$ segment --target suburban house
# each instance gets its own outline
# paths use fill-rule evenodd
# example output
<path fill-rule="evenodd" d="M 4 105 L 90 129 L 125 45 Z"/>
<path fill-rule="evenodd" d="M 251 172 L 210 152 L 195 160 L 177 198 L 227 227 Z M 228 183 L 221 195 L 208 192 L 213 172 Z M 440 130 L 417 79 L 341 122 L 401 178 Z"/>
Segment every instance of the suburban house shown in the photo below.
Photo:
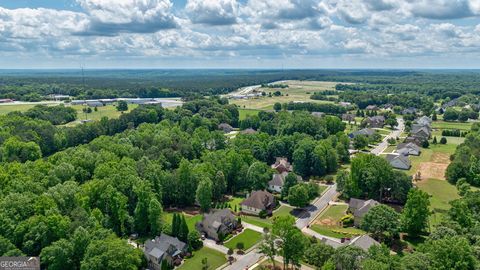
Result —
<path fill-rule="evenodd" d="M 260 191 L 255 191 L 247 198 L 241 202 L 242 212 L 248 214 L 255 215 L 259 215 L 263 210 L 266 214 L 270 214 L 275 207 L 276 202 L 274 196 L 270 193 L 266 191 L 258 190 Z"/>
<path fill-rule="evenodd" d="M 419 138 L 429 139 L 431 135 L 431 129 L 429 125 L 413 124 L 412 123 L 411 130 L 411 135 L 415 137 L 421 137 Z"/>
<path fill-rule="evenodd" d="M 381 105 L 381 109 L 382 108 L 386 110 L 392 110 L 394 107 L 394 105 L 390 103 L 386 103 L 386 104 Z"/>
<path fill-rule="evenodd" d="M 365 234 L 365 235 L 358 236 L 354 238 L 348 242 L 348 245 L 358 247 L 365 251 L 369 251 L 367 250 L 372 246 L 376 245 L 380 245 L 380 243 L 379 243 L 371 237 L 369 235 Z"/>
<path fill-rule="evenodd" d="M 376 201 L 371 199 L 369 200 L 364 200 L 353 198 L 351 198 L 349 202 L 349 211 L 353 214 L 354 218 L 354 224 L 356 227 L 360 226 L 362 220 L 364 216 L 369 210 L 375 206 L 380 204 L 380 203 Z"/>
<path fill-rule="evenodd" d="M 272 178 L 273 179 L 268 182 L 268 188 L 270 191 L 279 193 L 282 191 L 285 181 L 285 179 L 288 175 L 287 171 L 282 173 L 277 173 L 273 174 Z M 297 176 L 297 182 L 302 180 L 301 176 Z"/>
<path fill-rule="evenodd" d="M 222 123 L 218 125 L 218 129 L 223 131 L 225 133 L 229 133 L 233 131 L 233 127 L 230 125 L 226 123 Z"/>
<path fill-rule="evenodd" d="M 423 117 L 417 118 L 415 122 L 421 125 L 426 126 L 430 126 L 432 122 L 432 118 L 431 120 L 430 118 L 426 116 L 421 116 Z"/>
<path fill-rule="evenodd" d="M 281 174 L 281 173 L 288 172 L 286 173 L 293 171 L 293 168 L 291 164 L 289 163 L 287 158 L 281 157 L 277 157 L 275 163 L 271 165 L 271 168 L 276 170 L 277 172 Z"/>
<path fill-rule="evenodd" d="M 409 170 L 411 166 L 411 163 L 408 157 L 404 155 L 400 154 L 387 154 L 386 157 L 387 160 L 393 168 L 398 169 L 405 170 Z"/>
<path fill-rule="evenodd" d="M 225 236 L 229 234 L 237 228 L 238 224 L 236 219 L 232 212 L 228 209 L 222 209 L 220 210 L 212 210 L 209 214 L 205 214 L 202 219 L 202 221 L 198 222 L 196 225 L 197 230 L 202 233 L 207 237 L 218 241 L 222 238 L 221 235 Z"/>
<path fill-rule="evenodd" d="M 311 112 L 311 115 L 316 117 L 321 118 L 326 115 L 324 114 L 326 113 L 320 112 Z"/>
<path fill-rule="evenodd" d="M 378 106 L 374 105 L 373 105 L 369 105 L 364 109 L 370 111 L 376 110 L 374 111 L 379 110 Z"/>
<path fill-rule="evenodd" d="M 350 133 L 349 136 L 350 138 L 354 138 L 359 135 L 362 135 L 367 137 L 371 136 L 375 134 L 375 130 L 369 128 L 366 128 L 356 131 Z"/>
<path fill-rule="evenodd" d="M 241 131 L 241 134 L 254 134 L 258 132 L 256 130 L 251 128 L 247 128 L 247 129 Z"/>
<path fill-rule="evenodd" d="M 87 106 L 92 107 L 102 107 L 105 105 L 102 102 L 98 101 L 88 101 L 86 102 Z"/>
<path fill-rule="evenodd" d="M 371 128 L 382 128 L 384 125 L 385 121 L 385 117 L 380 115 L 381 116 L 375 116 L 366 118 L 364 121 L 365 125 Z"/>
<path fill-rule="evenodd" d="M 397 145 L 397 153 L 407 156 L 408 155 L 413 155 L 417 156 L 420 155 L 421 151 L 420 147 L 416 144 L 412 142 L 408 142 L 410 143 L 401 143 Z"/>
<path fill-rule="evenodd" d="M 413 143 L 417 145 L 417 146 L 421 146 L 422 144 L 426 139 L 418 137 L 410 136 L 409 136 L 405 138 L 404 143 Z"/>
<path fill-rule="evenodd" d="M 416 108 L 410 107 L 411 108 L 406 108 L 403 110 L 402 110 L 401 114 L 404 115 L 412 114 L 416 114 L 417 110 Z"/>
<path fill-rule="evenodd" d="M 355 117 L 357 117 L 353 114 L 349 114 L 345 113 L 346 114 L 342 114 L 342 120 L 345 121 L 349 122 L 353 122 L 355 121 Z"/>
<path fill-rule="evenodd" d="M 176 266 L 180 265 L 183 258 L 187 250 L 187 244 L 179 240 L 175 237 L 172 237 L 165 234 L 162 234 L 154 239 L 146 240 L 145 245 L 144 254 L 147 260 L 148 265 L 149 269 L 161 270 L 162 261 L 165 260 L 168 264 L 172 266 Z"/>
<path fill-rule="evenodd" d="M 268 182 L 269 191 L 270 190 L 273 192 L 281 193 L 285 180 L 285 178 L 288 174 L 286 172 L 279 174 L 278 174 L 273 174 L 272 178 L 273 179 Z"/>

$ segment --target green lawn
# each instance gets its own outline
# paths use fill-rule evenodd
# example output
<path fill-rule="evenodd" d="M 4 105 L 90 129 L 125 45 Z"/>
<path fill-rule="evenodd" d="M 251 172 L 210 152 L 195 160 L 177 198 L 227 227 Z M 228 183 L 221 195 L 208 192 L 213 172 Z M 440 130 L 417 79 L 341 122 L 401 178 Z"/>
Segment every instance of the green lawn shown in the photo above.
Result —
<path fill-rule="evenodd" d="M 223 245 L 234 250 L 236 249 L 237 243 L 241 243 L 240 242 L 244 244 L 244 249 L 242 250 L 248 250 L 262 239 L 262 234 L 253 230 L 249 229 L 245 229 L 243 232 L 232 238 L 227 242 Z"/>
<path fill-rule="evenodd" d="M 111 105 L 104 106 L 102 107 L 98 107 L 96 112 L 92 107 L 92 113 L 88 113 L 86 114 L 82 111 L 85 106 L 81 105 L 73 105 L 72 108 L 76 109 L 77 113 L 77 119 L 81 120 L 88 119 L 92 120 L 97 121 L 104 117 L 111 118 L 118 118 L 122 113 L 118 111 L 117 110 L 115 106 Z M 135 104 L 128 104 L 128 108 L 130 109 L 126 112 L 128 112 L 132 110 L 137 107 L 139 106 Z"/>
<path fill-rule="evenodd" d="M 230 205 L 231 210 L 234 211 L 236 209 L 238 210 L 235 212 L 240 212 L 240 203 L 246 198 L 240 197 L 233 197 L 233 198 L 228 201 L 228 202 Z"/>
<path fill-rule="evenodd" d="M 273 220 L 275 217 L 282 216 L 290 215 L 291 213 L 290 212 L 295 208 L 284 205 L 282 205 L 276 210 L 274 212 L 270 218 L 263 219 L 258 217 L 252 216 L 242 216 L 242 220 L 253 225 L 255 225 L 263 228 L 267 228 L 271 229 L 272 227 Z"/>
<path fill-rule="evenodd" d="M 319 185 L 319 194 L 323 194 L 327 189 L 328 187 L 324 185 Z"/>
<path fill-rule="evenodd" d="M 433 196 L 430 198 L 431 204 L 431 208 L 434 213 L 430 219 L 431 225 L 438 224 L 442 219 L 443 214 L 450 208 L 449 202 L 458 198 L 459 198 L 456 187 L 445 180 L 430 179 L 419 182 L 415 184 L 422 190 Z"/>
<path fill-rule="evenodd" d="M 195 230 L 195 224 L 200 221 L 202 220 L 202 215 L 197 215 L 193 216 L 186 214 L 184 214 L 189 231 L 191 231 Z M 170 224 L 172 223 L 173 215 L 173 213 L 171 212 L 164 212 L 163 218 L 165 223 Z"/>
<path fill-rule="evenodd" d="M 0 105 L 0 115 L 4 115 L 14 111 L 17 111 L 24 112 L 31 108 L 32 108 L 36 105 L 30 104 L 14 104 L 16 105 L 8 104 L 4 104 Z"/>
<path fill-rule="evenodd" d="M 438 121 L 434 121 L 432 124 L 432 128 L 437 129 L 452 129 L 469 130 L 471 129 L 472 123 L 470 122 L 452 122 Z"/>
<path fill-rule="evenodd" d="M 212 270 L 216 269 L 227 262 L 225 254 L 215 250 L 203 246 L 200 250 L 193 252 L 193 257 L 185 259 L 184 263 L 177 269 L 189 270 L 194 269 L 200 269 L 202 266 L 202 259 L 207 258 L 208 270 Z"/>
<path fill-rule="evenodd" d="M 335 220 L 339 220 L 345 215 L 347 210 L 348 210 L 348 206 L 346 205 L 331 205 L 317 218 L 319 219 L 323 219 L 327 218 Z"/>
<path fill-rule="evenodd" d="M 262 110 L 250 109 L 241 109 L 241 108 L 237 111 L 239 111 L 239 119 L 242 120 L 243 120 L 248 116 L 258 115 L 258 113 Z"/>

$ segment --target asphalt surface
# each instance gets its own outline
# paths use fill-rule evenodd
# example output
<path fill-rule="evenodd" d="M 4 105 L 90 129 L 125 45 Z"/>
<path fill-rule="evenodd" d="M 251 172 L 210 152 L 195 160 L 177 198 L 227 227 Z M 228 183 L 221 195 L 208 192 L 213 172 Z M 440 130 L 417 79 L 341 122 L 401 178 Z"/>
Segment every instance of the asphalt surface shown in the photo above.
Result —
<path fill-rule="evenodd" d="M 378 155 L 384 152 L 385 150 L 389 145 L 387 141 L 387 139 L 400 137 L 401 133 L 403 132 L 405 127 L 403 118 L 397 118 L 398 124 L 397 128 L 394 130 L 383 139 L 381 143 L 379 143 L 376 147 L 371 150 L 371 154 Z"/>

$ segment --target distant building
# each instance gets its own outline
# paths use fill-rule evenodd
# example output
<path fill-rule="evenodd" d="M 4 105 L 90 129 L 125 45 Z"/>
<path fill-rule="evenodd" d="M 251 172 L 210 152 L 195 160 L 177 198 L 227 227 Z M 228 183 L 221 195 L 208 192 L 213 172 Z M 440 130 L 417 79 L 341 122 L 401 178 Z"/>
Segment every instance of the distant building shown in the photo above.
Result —
<path fill-rule="evenodd" d="M 13 99 L 0 99 L 0 103 L 10 103 L 14 101 Z"/>
<path fill-rule="evenodd" d="M 375 134 L 375 130 L 369 128 L 366 128 L 356 131 L 350 133 L 349 136 L 350 138 L 354 138 L 360 135 L 362 135 L 368 137 L 369 137 Z"/>
<path fill-rule="evenodd" d="M 316 117 L 320 118 L 326 115 L 324 114 L 326 113 L 320 112 L 311 112 L 311 116 L 312 115 Z"/>
<path fill-rule="evenodd" d="M 365 110 L 374 111 L 379 110 L 378 106 L 374 105 L 368 105 L 365 109 Z"/>
<path fill-rule="evenodd" d="M 229 133 L 233 131 L 233 127 L 230 125 L 226 123 L 222 123 L 218 125 L 218 129 L 223 131 L 225 133 Z"/>
<path fill-rule="evenodd" d="M 288 172 L 286 173 L 293 171 L 293 166 L 289 163 L 287 158 L 281 157 L 277 157 L 275 163 L 271 165 L 271 168 L 275 170 L 279 173 L 282 174 L 280 173 Z"/>
<path fill-rule="evenodd" d="M 431 128 L 429 125 L 413 124 L 412 123 L 410 134 L 412 135 L 410 136 L 418 137 L 424 139 L 429 139 L 431 135 Z"/>
<path fill-rule="evenodd" d="M 70 100 L 71 98 L 71 96 L 67 95 L 61 95 L 51 94 L 47 96 L 48 99 L 57 101 L 66 100 Z"/>
<path fill-rule="evenodd" d="M 86 105 L 90 107 L 103 107 L 104 105 L 103 103 L 97 100 L 92 100 L 94 101 L 86 101 Z"/>
<path fill-rule="evenodd" d="M 251 128 L 246 128 L 248 129 L 243 130 L 239 133 L 244 134 L 250 135 L 251 134 L 256 134 L 257 132 L 255 129 Z"/>
<path fill-rule="evenodd" d="M 176 266 L 180 265 L 183 258 L 187 250 L 187 244 L 181 241 L 174 237 L 169 236 L 165 234 L 162 234 L 154 239 L 146 240 L 145 245 L 144 254 L 147 260 L 148 266 L 150 269 L 157 270 L 161 270 L 162 261 L 166 261 L 169 265 Z"/>
<path fill-rule="evenodd" d="M 407 108 L 403 109 L 401 113 L 402 115 L 415 114 L 417 113 L 417 109 L 412 107 Z"/>
<path fill-rule="evenodd" d="M 385 117 L 380 115 L 381 116 L 375 116 L 366 118 L 364 121 L 365 126 L 367 126 L 371 128 L 382 128 L 384 125 L 385 121 Z"/>
<path fill-rule="evenodd" d="M 369 210 L 375 206 L 380 204 L 380 203 L 374 200 L 364 200 L 353 198 L 351 198 L 349 202 L 349 211 L 353 214 L 354 218 L 354 224 L 356 227 L 360 226 L 364 216 Z"/>
<path fill-rule="evenodd" d="M 350 122 L 354 122 L 356 117 L 354 114 L 350 114 L 344 113 L 346 114 L 342 114 L 342 120 L 345 121 Z"/>
<path fill-rule="evenodd" d="M 397 153 L 407 156 L 408 155 L 413 155 L 417 156 L 420 155 L 421 151 L 420 147 L 414 143 L 412 142 L 408 142 L 410 143 L 401 143 L 397 145 Z"/>
<path fill-rule="evenodd" d="M 73 100 L 69 103 L 72 105 L 82 105 L 86 104 L 86 100 Z"/>
<path fill-rule="evenodd" d="M 400 154 L 387 154 L 386 157 L 387 160 L 392 167 L 396 169 L 407 170 L 409 170 L 411 166 L 411 163 L 408 157 L 404 155 Z"/>
<path fill-rule="evenodd" d="M 409 136 L 405 138 L 404 143 L 413 143 L 417 145 L 418 146 L 422 146 L 423 143 L 426 139 L 418 137 L 410 136 Z"/>
<path fill-rule="evenodd" d="M 198 222 L 196 225 L 197 230 L 204 234 L 209 238 L 219 241 L 221 235 L 225 236 L 229 234 L 238 227 L 237 221 L 235 217 L 232 212 L 228 209 L 223 209 L 219 210 L 212 210 L 209 214 L 205 214 L 202 219 L 202 221 Z"/>
<path fill-rule="evenodd" d="M 263 191 L 259 190 L 260 191 L 255 191 L 247 198 L 241 202 L 242 212 L 247 214 L 258 215 L 264 210 L 267 214 L 270 214 L 274 208 L 276 203 L 275 204 L 275 199 L 273 195 L 267 191 Z"/>
<path fill-rule="evenodd" d="M 432 119 L 426 116 L 423 116 L 415 120 L 416 123 L 420 125 L 426 126 L 430 126 L 432 123 Z"/>
<path fill-rule="evenodd" d="M 338 105 L 342 107 L 349 107 L 353 105 L 349 102 L 339 102 Z"/>

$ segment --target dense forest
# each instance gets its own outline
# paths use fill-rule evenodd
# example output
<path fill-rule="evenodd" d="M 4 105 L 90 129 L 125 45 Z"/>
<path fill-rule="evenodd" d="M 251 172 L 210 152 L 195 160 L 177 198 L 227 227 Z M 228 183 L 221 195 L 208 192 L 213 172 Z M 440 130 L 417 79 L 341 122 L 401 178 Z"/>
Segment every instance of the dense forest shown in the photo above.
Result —
<path fill-rule="evenodd" d="M 55 71 L 57 70 L 29 71 L 3 70 L 0 74 L 0 98 L 9 98 L 28 101 L 37 101 L 50 94 L 63 94 L 83 98 L 145 97 L 187 97 L 193 95 L 201 95 L 222 94 L 230 92 L 240 87 L 252 85 L 259 85 L 281 80 L 314 80 L 344 82 L 353 82 L 357 84 L 341 84 L 337 86 L 337 90 L 346 91 L 368 91 L 399 94 L 405 92 L 430 96 L 435 100 L 447 98 L 452 99 L 467 94 L 478 94 L 479 77 L 478 72 L 472 71 L 458 72 L 445 70 L 441 71 L 423 71 L 327 70 L 87 70 L 83 72 L 79 70 Z"/>

